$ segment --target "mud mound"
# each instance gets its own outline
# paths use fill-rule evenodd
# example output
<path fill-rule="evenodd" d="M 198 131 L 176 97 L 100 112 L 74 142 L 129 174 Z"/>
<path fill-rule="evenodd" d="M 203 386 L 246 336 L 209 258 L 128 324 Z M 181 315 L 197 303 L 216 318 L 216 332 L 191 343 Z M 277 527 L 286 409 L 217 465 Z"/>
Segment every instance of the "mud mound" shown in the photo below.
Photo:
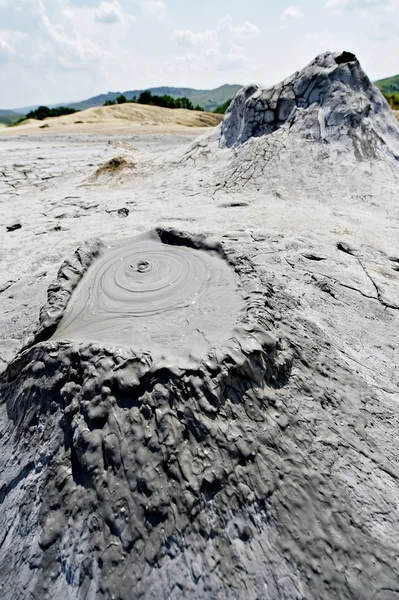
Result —
<path fill-rule="evenodd" d="M 244 143 L 251 138 L 269 135 L 282 128 L 289 129 L 291 134 L 298 134 L 305 139 L 326 142 L 341 141 L 343 137 L 351 136 L 355 150 L 360 156 L 375 157 L 380 147 L 385 144 L 399 158 L 399 128 L 387 103 L 380 92 L 370 81 L 362 69 L 355 55 L 348 52 L 342 53 L 325 53 L 318 56 L 301 71 L 295 73 L 279 84 L 269 89 L 265 89 L 255 85 L 246 86 L 237 94 L 228 111 L 221 126 L 221 144 L 228 147 Z"/>
<path fill-rule="evenodd" d="M 253 424 L 260 420 L 264 386 L 277 389 L 289 378 L 291 354 L 278 348 L 269 330 L 273 321 L 269 307 L 270 289 L 261 283 L 248 263 L 233 252 L 226 255 L 219 244 L 205 239 L 163 230 L 108 248 L 97 242 L 81 250 L 61 267 L 57 283 L 49 289 L 49 300 L 41 315 L 40 327 L 28 346 L 8 366 L 0 392 L 14 427 L 8 446 L 31 455 L 25 471 L 35 479 L 35 503 L 23 515 L 26 531 L 35 531 L 34 539 L 19 539 L 19 551 L 25 554 L 25 566 L 18 565 L 21 597 L 65 596 L 66 588 L 101 597 L 146 597 L 153 566 L 178 557 L 186 543 L 201 562 L 209 538 L 223 533 L 224 510 L 238 510 L 249 503 L 262 510 L 269 486 L 258 474 L 249 475 L 254 459 L 259 469 L 266 469 L 253 438 Z M 173 331 L 181 349 L 193 347 L 188 365 L 169 351 L 167 367 L 151 350 L 156 333 L 159 339 L 165 329 L 167 339 Z M 11 481 L 2 486 L 3 516 L 7 520 L 14 509 Z M 4 599 L 15 597 L 14 577 L 2 561 Z M 110 341 L 113 329 L 115 343 L 106 345 L 80 341 L 95 334 L 94 325 L 100 333 L 99 342 Z M 237 523 L 237 536 L 248 539 L 251 531 L 244 523 Z M 230 548 L 227 538 L 218 552 L 229 561 Z M 202 565 L 193 566 L 194 582 L 201 577 Z M 193 336 L 198 325 L 198 336 L 208 337 L 206 347 Z M 3 471 L 6 477 L 13 465 L 6 460 Z M 188 345 L 185 339 L 190 321 L 192 330 Z M 148 351 L 141 350 L 146 338 Z M 39 577 L 28 575 L 32 568 Z"/>
<path fill-rule="evenodd" d="M 289 301 L 277 295 L 245 255 L 202 236 L 162 230 L 105 247 L 101 242 L 90 243 L 63 264 L 56 283 L 50 287 L 36 334 L 8 366 L 0 384 L 0 473 L 1 587 L 4 600 L 32 598 L 224 598 L 328 598 L 379 597 L 379 591 L 395 587 L 397 523 L 386 513 L 369 515 L 374 505 L 380 506 L 379 489 L 367 488 L 368 502 L 360 504 L 346 481 L 354 465 L 369 473 L 378 469 L 385 490 L 396 489 L 399 472 L 378 450 L 360 424 L 366 402 L 371 413 L 379 408 L 367 386 L 332 357 L 330 345 L 317 330 L 293 317 Z M 191 356 L 184 362 L 177 350 L 185 346 L 186 321 L 196 321 L 197 311 L 204 315 L 198 334 L 210 336 L 205 345 L 190 337 Z M 155 350 L 163 331 L 167 331 L 168 363 Z M 82 340 L 95 334 L 99 332 L 98 343 Z M 168 340 L 174 330 L 178 343 Z"/>
<path fill-rule="evenodd" d="M 220 190 L 235 190 L 240 194 L 244 185 L 267 194 L 283 189 L 286 198 L 295 198 L 299 192 L 307 197 L 326 198 L 331 203 L 334 196 L 358 196 L 363 194 L 367 177 L 367 193 L 378 196 L 383 188 L 391 195 L 398 184 L 399 146 L 399 126 L 392 111 L 378 89 L 371 83 L 354 55 L 346 52 L 321 54 L 303 69 L 270 89 L 265 89 L 255 85 L 246 86 L 234 98 L 220 126 L 211 133 L 198 138 L 185 152 L 181 160 L 184 165 L 190 159 L 208 166 L 204 176 L 208 176 L 210 189 L 215 185 Z"/>
<path fill-rule="evenodd" d="M 108 177 L 112 177 L 132 169 L 135 167 L 134 161 L 128 157 L 121 155 L 111 159 L 97 169 L 90 179 L 91 182 L 95 182 L 100 178 Z"/>

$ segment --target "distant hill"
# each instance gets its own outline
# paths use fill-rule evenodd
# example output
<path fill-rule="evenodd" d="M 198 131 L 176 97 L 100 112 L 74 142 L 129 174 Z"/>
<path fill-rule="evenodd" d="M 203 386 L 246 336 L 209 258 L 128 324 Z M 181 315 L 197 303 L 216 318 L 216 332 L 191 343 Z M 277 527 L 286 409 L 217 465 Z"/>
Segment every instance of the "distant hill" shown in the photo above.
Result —
<path fill-rule="evenodd" d="M 146 88 L 143 90 L 132 90 L 121 92 L 110 92 L 96 96 L 80 102 L 72 103 L 67 103 L 63 102 L 56 105 L 47 105 L 51 108 L 61 105 L 79 110 L 84 110 L 90 108 L 101 106 L 107 101 L 111 100 L 113 101 L 122 93 L 129 101 L 134 97 L 138 97 L 142 91 L 148 90 L 154 95 L 160 96 L 167 94 L 175 98 L 188 97 L 194 105 L 200 105 L 207 111 L 211 112 L 223 104 L 229 99 L 233 97 L 242 86 L 226 84 L 212 90 L 200 90 L 189 88 L 159 87 L 151 88 Z M 14 110 L 25 114 L 36 109 L 38 106 L 30 106 Z"/>
<path fill-rule="evenodd" d="M 243 86 L 239 85 L 231 85 L 227 84 L 212 90 L 198 90 L 190 88 L 157 87 L 147 89 L 154 95 L 161 96 L 167 94 L 175 98 L 187 97 L 195 105 L 200 105 L 207 111 L 211 112 L 236 94 L 238 90 Z M 67 104 L 67 106 L 80 110 L 103 105 L 106 100 L 115 100 L 121 93 L 119 92 L 110 92 L 107 94 L 103 94 L 78 103 Z M 137 98 L 143 90 L 129 90 L 122 93 L 129 101 L 135 97 Z"/>
<path fill-rule="evenodd" d="M 399 93 L 399 73 L 398 75 L 383 79 L 375 82 L 375 85 L 379 88 L 382 93 L 387 94 Z"/>
<path fill-rule="evenodd" d="M 0 123 L 6 125 L 11 125 L 15 123 L 24 116 L 23 114 L 14 112 L 15 111 L 0 109 Z"/>

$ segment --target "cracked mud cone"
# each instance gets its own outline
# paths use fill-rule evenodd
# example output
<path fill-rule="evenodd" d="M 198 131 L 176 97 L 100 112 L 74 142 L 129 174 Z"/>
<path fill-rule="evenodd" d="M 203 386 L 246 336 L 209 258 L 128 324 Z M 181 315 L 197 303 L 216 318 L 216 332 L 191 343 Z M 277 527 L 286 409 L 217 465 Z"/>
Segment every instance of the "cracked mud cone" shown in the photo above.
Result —
<path fill-rule="evenodd" d="M 1 442 L 10 451 L 2 466 L 9 475 L 3 490 L 3 527 L 11 522 L 16 506 L 13 490 L 18 479 L 27 480 L 18 502 L 21 516 L 12 533 L 14 544 L 3 554 L 2 571 L 6 574 L 2 597 L 14 597 L 14 569 L 7 573 L 8 560 L 22 552 L 26 560 L 19 567 L 18 580 L 23 582 L 23 594 L 39 598 L 63 594 L 76 588 L 83 597 L 127 598 L 133 589 L 135 597 L 146 597 L 152 579 L 151 568 L 176 560 L 186 546 L 199 563 L 192 566 L 192 582 L 197 583 L 203 569 L 205 582 L 213 562 L 223 560 L 225 570 L 235 551 L 223 531 L 227 512 L 234 514 L 247 505 L 262 511 L 274 482 L 253 433 L 257 424 L 263 420 L 262 411 L 269 401 L 267 391 L 281 386 L 289 375 L 291 355 L 278 349 L 271 333 L 270 288 L 259 280 L 249 262 L 202 237 L 162 230 L 107 247 L 98 242 L 77 251 L 73 259 L 62 264 L 57 281 L 49 290 L 49 299 L 34 337 L 8 367 L 0 390 L 12 428 Z M 209 541 L 216 536 L 222 545 L 212 560 L 205 551 Z M 241 518 L 234 537 L 250 537 L 250 523 Z M 25 457 L 17 469 L 12 461 L 15 455 Z"/>
<path fill-rule="evenodd" d="M 399 157 L 399 126 L 388 104 L 380 92 L 371 82 L 362 69 L 355 55 L 348 52 L 321 54 L 301 71 L 295 73 L 279 84 L 267 89 L 254 85 L 247 86 L 238 93 L 231 104 L 220 127 L 221 137 L 221 145 L 228 147 L 245 143 L 249 138 L 267 136 L 282 128 L 291 130 L 291 135 L 299 135 L 307 140 L 327 142 L 339 142 L 342 137 L 350 136 L 353 143 L 353 150 L 358 157 L 376 158 L 386 143 L 394 155 Z"/>
<path fill-rule="evenodd" d="M 3 598 L 212 598 L 285 598 L 352 598 L 367 587 L 375 598 L 382 585 L 394 586 L 394 549 L 378 541 L 372 531 L 360 526 L 363 508 L 349 503 L 347 487 L 335 467 L 336 461 L 367 462 L 396 481 L 398 470 L 356 426 L 365 402 L 375 403 L 369 388 L 335 358 L 322 334 L 292 317 L 294 309 L 290 300 L 276 294 L 247 257 L 201 236 L 162 230 L 104 247 L 100 242 L 85 246 L 61 266 L 57 282 L 51 286 L 36 334 L 9 365 L 2 380 L 1 497 L 2 551 L 0 565 Z"/>

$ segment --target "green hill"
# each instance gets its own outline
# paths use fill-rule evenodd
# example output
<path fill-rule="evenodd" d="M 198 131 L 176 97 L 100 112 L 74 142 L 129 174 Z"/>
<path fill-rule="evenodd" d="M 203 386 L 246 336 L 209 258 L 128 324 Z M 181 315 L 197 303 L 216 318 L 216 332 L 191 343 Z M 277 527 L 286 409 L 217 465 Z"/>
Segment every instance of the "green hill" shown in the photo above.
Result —
<path fill-rule="evenodd" d="M 233 97 L 242 86 L 226 84 L 218 88 L 211 90 L 198 90 L 190 88 L 159 87 L 155 88 L 147 88 L 151 93 L 158 96 L 169 95 L 175 98 L 187 97 L 194 105 L 200 105 L 207 111 L 211 112 L 227 101 L 229 98 Z M 103 105 L 107 101 L 114 101 L 122 92 L 108 92 L 110 93 L 100 95 L 78 103 L 71 103 L 66 106 L 80 110 Z M 129 90 L 122 93 L 128 100 L 139 97 L 143 90 Z"/>
<path fill-rule="evenodd" d="M 227 101 L 215 109 L 213 112 L 217 114 L 225 114 L 231 103 L 233 98 L 229 98 Z"/>
<path fill-rule="evenodd" d="M 212 112 L 219 107 L 235 96 L 238 91 L 244 86 L 240 85 L 229 85 L 227 84 L 213 90 L 192 90 L 192 96 L 187 96 L 194 104 L 198 104 L 204 107 L 208 111 Z"/>
<path fill-rule="evenodd" d="M 390 94 L 399 93 L 399 73 L 398 75 L 383 79 L 375 82 L 375 85 L 379 88 L 382 93 L 386 94 Z"/>
<path fill-rule="evenodd" d="M 12 125 L 21 119 L 24 115 L 15 112 L 10 110 L 4 110 L 0 109 L 0 123 L 9 126 L 7 125 Z"/>
<path fill-rule="evenodd" d="M 386 98 L 392 109 L 399 110 L 399 73 L 398 75 L 383 79 L 374 83 L 380 90 Z"/>
<path fill-rule="evenodd" d="M 221 105 L 234 96 L 242 86 L 226 84 L 215 89 L 209 90 L 200 90 L 189 88 L 161 87 L 151 88 L 146 88 L 146 90 L 130 90 L 122 92 L 110 92 L 96 96 L 80 102 L 70 103 L 61 102 L 64 107 L 73 108 L 77 110 L 83 110 L 94 107 L 103 106 L 106 101 L 115 101 L 118 96 L 123 95 L 129 100 L 135 97 L 138 98 L 142 92 L 148 90 L 154 95 L 160 96 L 169 95 L 175 98 L 187 97 L 193 104 L 202 106 L 207 111 L 212 112 Z M 39 107 L 31 106 L 20 109 L 15 109 L 24 114 Z M 60 105 L 49 105 L 50 109 Z"/>

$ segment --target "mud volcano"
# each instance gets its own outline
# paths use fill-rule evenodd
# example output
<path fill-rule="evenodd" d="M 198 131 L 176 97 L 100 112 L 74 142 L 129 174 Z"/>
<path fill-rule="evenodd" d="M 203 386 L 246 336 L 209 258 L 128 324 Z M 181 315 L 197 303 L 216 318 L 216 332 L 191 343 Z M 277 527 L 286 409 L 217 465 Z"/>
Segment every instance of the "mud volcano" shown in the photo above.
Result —
<path fill-rule="evenodd" d="M 264 506 L 268 485 L 258 474 L 249 474 L 258 453 L 252 424 L 262 418 L 261 407 L 267 402 L 264 389 L 280 387 L 290 374 L 291 354 L 281 350 L 270 332 L 273 320 L 269 305 L 270 287 L 259 279 L 249 261 L 203 237 L 161 230 L 107 247 L 99 242 L 86 246 L 61 266 L 57 282 L 49 288 L 48 305 L 42 310 L 39 330 L 23 351 L 9 364 L 0 390 L 11 426 L 2 441 L 12 453 L 3 458 L 2 472 L 10 474 L 2 490 L 4 523 L 15 522 L 17 478 L 12 458 L 17 454 L 28 459 L 22 471 L 29 481 L 19 502 L 21 518 L 17 526 L 35 534 L 19 537 L 19 541 L 2 554 L 3 598 L 15 597 L 15 571 L 11 566 L 21 551 L 26 559 L 18 567 L 18 584 L 23 597 L 102 598 L 170 597 L 171 583 L 181 574 L 187 548 L 194 561 L 186 590 L 209 584 L 210 570 L 206 564 L 209 541 L 223 533 L 226 511 L 238 511 L 247 505 Z M 216 552 L 226 576 L 232 559 L 228 537 Z M 236 536 L 248 537 L 250 533 L 244 519 L 238 520 Z"/>
<path fill-rule="evenodd" d="M 388 104 L 380 92 L 371 82 L 363 70 L 355 55 L 349 52 L 337 53 L 326 52 L 318 56 L 302 70 L 293 74 L 282 82 L 268 89 L 255 85 L 249 85 L 239 91 L 232 102 L 220 127 L 220 145 L 227 147 L 243 144 L 250 139 L 270 136 L 279 131 L 283 133 L 289 131 L 302 139 L 327 143 L 343 143 L 348 135 L 358 158 L 376 158 L 385 150 L 389 150 L 395 157 L 399 156 L 399 146 L 397 138 L 398 125 Z"/>

